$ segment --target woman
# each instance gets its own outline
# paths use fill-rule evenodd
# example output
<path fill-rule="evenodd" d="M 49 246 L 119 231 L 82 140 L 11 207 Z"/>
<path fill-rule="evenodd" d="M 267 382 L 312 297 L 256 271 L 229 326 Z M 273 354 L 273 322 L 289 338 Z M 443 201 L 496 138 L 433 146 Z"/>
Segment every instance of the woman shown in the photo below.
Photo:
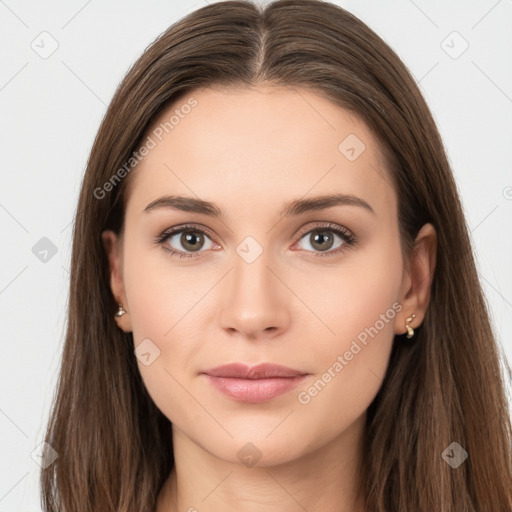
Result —
<path fill-rule="evenodd" d="M 434 121 L 413 79 L 393 51 L 361 21 L 339 7 L 319 0 L 280 0 L 261 9 L 249 2 L 221 2 L 199 9 L 172 26 L 147 49 L 120 84 L 96 137 L 82 186 L 75 222 L 67 335 L 58 390 L 45 440 L 60 455 L 41 475 L 44 511 L 234 510 L 443 511 L 511 510 L 512 503 L 511 429 L 500 362 L 454 180 Z"/>

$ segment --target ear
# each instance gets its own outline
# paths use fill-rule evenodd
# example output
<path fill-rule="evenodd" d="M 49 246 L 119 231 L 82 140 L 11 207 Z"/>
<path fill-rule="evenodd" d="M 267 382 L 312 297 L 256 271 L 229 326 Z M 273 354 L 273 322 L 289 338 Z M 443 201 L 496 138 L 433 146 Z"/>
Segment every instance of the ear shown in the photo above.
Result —
<path fill-rule="evenodd" d="M 126 313 L 119 317 L 115 316 L 116 323 L 124 332 L 131 332 L 132 329 L 124 286 L 122 272 L 122 246 L 121 241 L 115 233 L 111 230 L 107 230 L 102 233 L 102 241 L 109 261 L 110 277 L 110 285 L 112 293 L 117 303 L 122 305 Z"/>
<path fill-rule="evenodd" d="M 430 300 L 432 282 L 436 265 L 437 237 L 436 231 L 432 224 L 426 223 L 419 231 L 409 258 L 405 263 L 404 274 L 401 285 L 399 301 L 403 308 L 396 317 L 395 324 L 395 334 L 403 334 L 407 332 L 405 320 L 415 314 L 414 319 L 408 323 L 413 329 L 419 326 L 423 322 Z"/>

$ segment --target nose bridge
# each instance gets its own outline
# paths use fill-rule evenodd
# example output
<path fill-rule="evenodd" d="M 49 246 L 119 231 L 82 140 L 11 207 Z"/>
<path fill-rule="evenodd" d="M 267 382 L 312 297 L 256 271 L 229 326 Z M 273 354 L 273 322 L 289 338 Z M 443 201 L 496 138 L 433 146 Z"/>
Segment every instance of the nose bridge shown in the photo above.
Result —
<path fill-rule="evenodd" d="M 282 330 L 289 318 L 285 287 L 276 276 L 275 263 L 272 259 L 270 250 L 265 250 L 253 240 L 245 240 L 236 248 L 236 252 L 233 256 L 233 269 L 226 283 L 225 296 L 223 301 L 222 324 L 224 328 L 234 329 L 251 336 L 257 336 L 259 332 Z"/>
<path fill-rule="evenodd" d="M 260 295 L 269 296 L 274 295 L 276 283 L 272 281 L 271 277 L 275 279 L 275 277 L 270 270 L 273 265 L 270 256 L 270 251 L 265 251 L 258 255 L 253 259 L 246 259 L 238 253 L 239 249 L 237 249 L 237 255 L 234 259 L 234 269 L 232 278 L 233 282 L 233 292 L 241 298 L 247 295 L 255 297 Z M 248 255 L 252 250 L 250 248 Z"/>

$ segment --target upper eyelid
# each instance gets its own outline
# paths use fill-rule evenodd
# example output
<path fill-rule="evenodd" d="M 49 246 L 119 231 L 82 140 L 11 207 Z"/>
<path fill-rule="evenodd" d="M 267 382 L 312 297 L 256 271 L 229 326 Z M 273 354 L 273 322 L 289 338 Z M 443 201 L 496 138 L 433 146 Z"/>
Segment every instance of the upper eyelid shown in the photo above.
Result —
<path fill-rule="evenodd" d="M 352 231 L 347 228 L 343 226 L 328 222 L 323 222 L 319 221 L 316 225 L 306 228 L 299 230 L 296 234 L 296 236 L 302 236 L 311 232 L 312 231 L 323 229 L 327 230 L 340 231 L 349 235 L 353 236 Z"/>
<path fill-rule="evenodd" d="M 195 229 L 207 235 L 211 238 L 216 238 L 212 234 L 211 230 L 205 226 L 201 225 L 197 225 L 187 225 L 179 226 L 167 229 L 162 232 L 159 238 L 169 238 L 177 234 L 188 231 L 193 231 Z"/>

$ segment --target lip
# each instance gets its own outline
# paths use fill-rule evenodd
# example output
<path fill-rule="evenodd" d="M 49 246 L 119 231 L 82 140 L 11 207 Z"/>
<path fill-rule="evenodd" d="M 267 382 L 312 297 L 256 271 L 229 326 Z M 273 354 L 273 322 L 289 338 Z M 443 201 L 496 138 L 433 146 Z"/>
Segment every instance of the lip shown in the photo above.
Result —
<path fill-rule="evenodd" d="M 268 401 L 295 388 L 308 374 L 303 372 L 275 364 L 267 363 L 250 366 L 243 363 L 231 363 L 207 370 L 203 372 L 213 387 L 235 400 L 247 403 L 259 403 Z"/>

